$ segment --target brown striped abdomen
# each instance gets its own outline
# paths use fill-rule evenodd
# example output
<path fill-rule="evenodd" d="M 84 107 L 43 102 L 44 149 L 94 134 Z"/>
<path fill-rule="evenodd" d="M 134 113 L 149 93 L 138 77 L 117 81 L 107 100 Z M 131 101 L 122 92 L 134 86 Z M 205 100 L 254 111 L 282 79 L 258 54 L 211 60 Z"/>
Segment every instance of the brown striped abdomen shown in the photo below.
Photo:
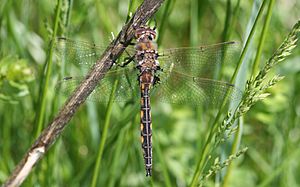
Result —
<path fill-rule="evenodd" d="M 143 83 L 143 82 L 140 84 L 141 92 L 141 140 L 143 152 L 144 162 L 145 162 L 146 176 L 151 176 L 152 174 L 152 125 L 151 116 L 150 99 L 149 95 L 151 86 L 151 83 Z"/>

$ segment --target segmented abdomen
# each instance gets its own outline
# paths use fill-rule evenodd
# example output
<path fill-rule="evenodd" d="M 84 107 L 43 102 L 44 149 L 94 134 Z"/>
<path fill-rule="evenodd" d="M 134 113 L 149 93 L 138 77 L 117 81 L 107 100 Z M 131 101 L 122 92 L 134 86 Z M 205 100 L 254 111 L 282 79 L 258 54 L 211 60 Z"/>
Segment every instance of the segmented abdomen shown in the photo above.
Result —
<path fill-rule="evenodd" d="M 151 114 L 150 101 L 149 92 L 151 87 L 151 83 L 145 83 L 141 82 L 140 84 L 141 92 L 141 140 L 145 165 L 146 171 L 146 176 L 151 176 L 152 174 L 152 127 Z"/>

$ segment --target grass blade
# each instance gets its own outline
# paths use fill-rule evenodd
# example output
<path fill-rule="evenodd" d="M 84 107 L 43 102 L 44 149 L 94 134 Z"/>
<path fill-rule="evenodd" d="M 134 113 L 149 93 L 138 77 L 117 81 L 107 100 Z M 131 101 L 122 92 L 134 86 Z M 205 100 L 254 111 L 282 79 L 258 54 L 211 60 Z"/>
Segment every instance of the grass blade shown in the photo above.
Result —
<path fill-rule="evenodd" d="M 122 149 L 124 145 L 124 141 L 126 133 L 128 133 L 128 128 L 123 128 L 120 132 L 118 136 L 118 138 L 116 142 L 116 149 L 113 158 L 111 166 L 110 174 L 111 173 L 108 184 L 107 186 L 110 187 L 116 186 L 115 185 L 119 172 L 118 172 L 119 170 L 120 160 Z"/>
<path fill-rule="evenodd" d="M 225 103 L 228 98 L 226 97 L 223 104 L 220 109 L 212 125 L 207 139 L 203 149 L 202 151 L 201 158 L 198 162 L 190 186 L 193 187 L 197 185 L 198 181 L 199 178 L 204 168 L 205 160 L 209 154 L 212 148 L 211 144 L 213 139 L 214 133 L 217 127 L 217 124 L 220 118 L 225 106 Z M 262 4 L 257 16 L 256 17 L 254 24 L 248 37 L 244 48 L 243 49 L 242 53 L 232 77 L 230 82 L 232 83 L 234 82 L 242 63 L 249 46 L 251 40 L 257 27 L 257 23 L 260 18 L 261 18 L 264 7 L 265 7 L 266 2 L 265 0 Z"/>
<path fill-rule="evenodd" d="M 255 75 L 258 71 L 260 58 L 261 56 L 262 51 L 264 44 L 264 43 L 270 22 L 271 17 L 274 4 L 274 0 L 270 0 L 267 12 L 267 15 L 264 23 L 262 32 L 257 51 L 253 66 L 252 72 L 252 76 L 256 76 Z"/>
<path fill-rule="evenodd" d="M 110 99 L 109 100 L 104 124 L 103 131 L 101 138 L 101 139 L 98 150 L 98 154 L 95 167 L 94 169 L 92 181 L 91 187 L 96 187 L 97 185 L 97 181 L 99 174 L 101 163 L 104 147 L 106 141 L 110 119 L 112 110 L 112 106 L 115 93 L 116 90 L 118 85 L 118 81 L 116 80 L 114 84 Z"/>
<path fill-rule="evenodd" d="M 190 17 L 191 15 L 190 28 L 190 46 L 197 46 L 198 44 L 198 35 L 199 37 L 198 28 L 198 0 L 192 0 L 190 5 L 191 10 L 191 14 Z"/>
<path fill-rule="evenodd" d="M 234 140 L 232 146 L 230 155 L 232 155 L 236 153 L 239 149 L 239 148 L 241 141 L 241 136 L 242 136 L 244 121 L 242 116 L 241 119 L 239 121 L 237 132 L 234 137 Z M 226 187 L 229 186 L 229 178 L 233 167 L 232 164 L 234 163 L 230 162 L 228 166 L 222 183 L 222 187 Z"/>
<path fill-rule="evenodd" d="M 167 23 L 167 17 L 168 17 L 167 15 L 171 13 L 171 2 L 174 3 L 175 3 L 175 1 L 173 2 L 170 0 L 166 0 L 166 5 L 163 12 L 163 15 L 161 19 L 158 32 L 159 34 L 157 40 L 157 44 L 160 45 L 163 37 L 163 34 L 166 29 L 165 30 L 165 26 Z"/>
<path fill-rule="evenodd" d="M 54 39 L 56 38 L 56 34 L 58 29 L 60 18 L 59 19 L 61 8 L 61 4 L 62 4 L 61 0 L 57 0 L 57 4 L 55 12 L 55 16 L 54 25 L 51 42 L 50 43 L 50 47 L 46 64 L 45 68 L 46 70 L 46 75 L 41 86 L 43 86 L 42 91 L 39 108 L 38 112 L 37 125 L 36 137 L 39 135 L 43 127 L 44 118 L 45 116 L 46 100 L 46 96 L 48 92 L 49 83 L 52 67 L 52 61 L 54 49 Z"/>
<path fill-rule="evenodd" d="M 160 147 L 160 144 L 158 138 L 157 138 L 156 142 L 157 142 L 155 145 L 155 149 L 154 149 L 156 152 L 157 156 L 160 161 L 163 174 L 164 178 L 164 186 L 169 187 L 173 186 L 172 185 L 169 174 L 168 173 L 167 165 L 166 164 L 162 151 Z M 158 137 L 157 134 L 156 132 L 155 135 L 157 137 Z"/>

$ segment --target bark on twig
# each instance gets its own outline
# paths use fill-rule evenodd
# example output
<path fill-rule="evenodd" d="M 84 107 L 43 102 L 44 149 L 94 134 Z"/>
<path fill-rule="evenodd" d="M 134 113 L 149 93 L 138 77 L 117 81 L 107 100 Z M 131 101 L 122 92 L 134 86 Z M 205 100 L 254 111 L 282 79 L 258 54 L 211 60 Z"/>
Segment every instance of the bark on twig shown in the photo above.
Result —
<path fill-rule="evenodd" d="M 105 51 L 86 77 L 86 78 L 78 87 L 66 102 L 55 119 L 44 130 L 24 156 L 10 176 L 2 186 L 5 187 L 19 186 L 26 178 L 34 166 L 44 155 L 55 141 L 58 136 L 59 136 L 79 107 L 86 99 L 94 89 L 110 68 L 115 60 L 121 55 L 127 45 L 133 39 L 135 30 L 138 27 L 146 23 L 150 18 L 159 8 L 164 0 L 145 0 L 141 6 L 137 10 L 130 21 L 125 25 L 116 38 Z"/>

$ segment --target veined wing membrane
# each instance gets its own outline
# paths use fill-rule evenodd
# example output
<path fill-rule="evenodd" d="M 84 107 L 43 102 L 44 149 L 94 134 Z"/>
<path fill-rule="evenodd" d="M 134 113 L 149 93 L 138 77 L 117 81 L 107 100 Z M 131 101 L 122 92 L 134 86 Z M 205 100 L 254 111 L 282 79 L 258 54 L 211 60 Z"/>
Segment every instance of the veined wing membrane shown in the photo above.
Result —
<path fill-rule="evenodd" d="M 119 102 L 124 102 L 130 100 L 130 98 L 139 96 L 139 88 L 137 78 L 138 71 L 133 66 L 123 68 L 118 68 L 118 70 L 111 70 L 105 74 L 104 78 L 100 82 L 87 99 L 91 101 L 107 103 L 111 95 L 114 82 L 118 79 L 119 80 L 118 84 L 118 88 L 115 94 L 114 101 Z M 57 85 L 58 91 L 62 93 L 67 96 L 71 95 L 74 91 L 84 79 L 86 77 L 67 77 L 61 81 Z"/>
<path fill-rule="evenodd" d="M 163 102 L 178 104 L 205 105 L 209 106 L 211 108 L 216 108 L 222 103 L 228 93 L 228 100 L 232 100 L 239 101 L 242 95 L 240 90 L 234 87 L 234 85 L 224 82 L 203 78 L 188 76 L 174 71 L 166 73 L 162 71 L 160 78 L 161 79 L 160 83 L 156 85 L 152 91 L 151 96 L 157 100 Z M 113 85 L 115 80 L 119 79 L 119 85 L 115 96 L 114 101 L 119 102 L 125 102 L 129 100 L 133 97 L 139 97 L 139 84 L 137 79 L 138 71 L 133 67 L 120 68 L 117 70 L 112 70 L 108 72 L 88 98 L 88 100 L 105 103 L 109 100 Z M 63 94 L 68 96 L 72 94 L 85 77 L 68 77 L 58 83 L 57 87 Z"/>
<path fill-rule="evenodd" d="M 158 59 L 160 63 L 163 70 L 167 70 L 171 68 L 175 71 L 180 73 L 197 77 L 211 78 L 213 73 L 217 66 L 222 64 L 224 62 L 229 63 L 234 61 L 235 53 L 238 52 L 239 46 L 237 42 L 226 42 L 222 43 L 206 46 L 194 47 L 178 48 L 168 49 L 159 53 L 159 57 Z"/>
<path fill-rule="evenodd" d="M 102 54 L 106 48 L 105 46 L 98 46 L 94 44 L 86 42 L 80 41 L 76 41 L 61 37 L 57 38 L 56 38 L 55 42 L 56 50 L 58 54 L 63 61 L 67 63 L 72 63 L 79 66 L 89 68 L 95 64 Z M 133 49 L 126 49 L 126 52 L 124 52 L 124 56 L 120 59 L 127 57 L 129 52 L 130 56 L 131 55 L 135 54 Z"/>
<path fill-rule="evenodd" d="M 79 41 L 75 41 L 65 38 L 59 37 L 61 38 L 56 38 L 55 44 L 57 53 L 61 57 L 64 62 L 68 63 L 72 63 L 76 65 L 84 65 L 89 67 L 96 63 L 97 60 L 105 49 L 105 47 L 97 46 L 96 45 L 85 42 Z"/>
<path fill-rule="evenodd" d="M 191 103 L 196 105 L 205 103 L 212 105 L 218 105 L 223 100 L 227 93 L 229 93 L 229 99 L 235 99 L 240 97 L 240 91 L 230 84 L 223 82 L 212 80 L 206 78 L 211 76 L 216 66 L 224 61 L 230 61 L 229 59 L 238 46 L 235 42 L 228 42 L 207 46 L 167 49 L 159 55 L 159 61 L 163 70 L 161 73 L 161 84 L 157 85 L 156 93 L 158 100 L 173 103 Z M 126 101 L 135 94 L 138 94 L 139 88 L 137 78 L 138 72 L 133 65 L 128 67 L 117 70 L 111 70 L 106 74 L 104 78 L 93 92 L 88 99 L 93 101 L 104 102 L 108 101 L 114 80 L 119 79 L 119 88 L 116 94 L 115 101 Z M 74 41 L 64 38 L 58 38 L 56 41 L 57 50 L 61 56 L 65 61 L 89 67 L 95 64 L 97 60 L 106 48 L 83 42 Z M 59 84 L 63 92 L 67 95 L 71 94 L 85 77 L 73 77 L 62 80 Z M 132 55 L 135 51 L 129 48 L 129 54 Z"/>
<path fill-rule="evenodd" d="M 225 82 L 210 79 L 202 78 L 191 76 L 186 75 L 173 71 L 166 74 L 162 73 L 161 78 L 161 83 L 155 87 L 153 95 L 155 95 L 158 101 L 166 102 L 170 103 L 179 104 L 204 105 L 209 106 L 209 108 L 215 108 L 220 106 L 228 93 L 228 101 L 231 100 L 239 101 L 243 93 L 233 85 Z"/>

